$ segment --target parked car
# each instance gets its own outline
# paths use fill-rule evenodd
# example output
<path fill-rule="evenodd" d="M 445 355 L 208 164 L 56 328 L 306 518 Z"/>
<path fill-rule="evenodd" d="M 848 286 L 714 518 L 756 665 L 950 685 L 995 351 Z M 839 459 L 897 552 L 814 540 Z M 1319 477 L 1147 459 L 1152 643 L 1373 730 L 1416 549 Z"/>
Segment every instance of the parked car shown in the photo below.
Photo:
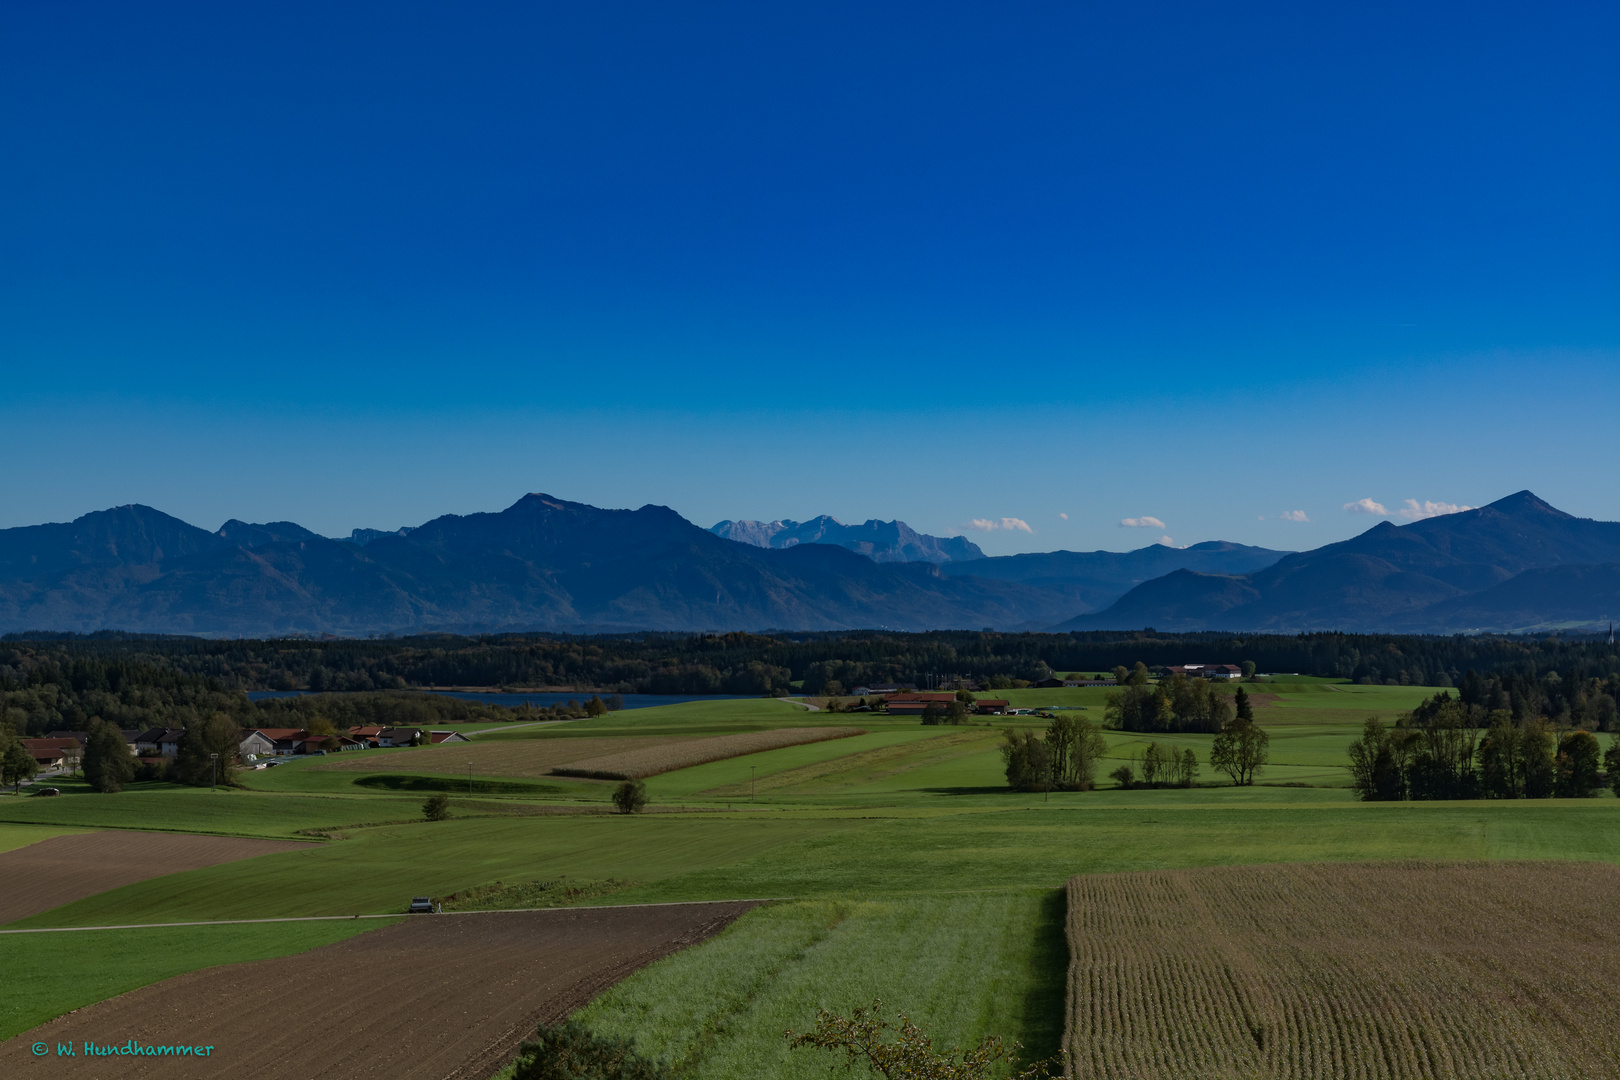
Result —
<path fill-rule="evenodd" d="M 408 910 L 409 913 L 433 913 L 434 907 L 430 897 L 414 897 L 410 903 Z"/>
<path fill-rule="evenodd" d="M 46 787 L 31 792 L 30 797 L 47 797 L 58 796 L 61 794 L 60 789 L 53 787 Z"/>

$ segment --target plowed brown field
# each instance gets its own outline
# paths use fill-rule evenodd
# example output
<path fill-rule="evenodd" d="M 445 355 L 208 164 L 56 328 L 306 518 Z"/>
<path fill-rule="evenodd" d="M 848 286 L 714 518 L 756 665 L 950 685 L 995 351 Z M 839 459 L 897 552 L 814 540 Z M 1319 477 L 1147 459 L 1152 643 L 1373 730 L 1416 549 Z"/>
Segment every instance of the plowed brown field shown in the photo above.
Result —
<path fill-rule="evenodd" d="M 718 932 L 754 904 L 737 902 L 413 917 L 405 922 L 294 956 L 192 972 L 69 1014 L 0 1045 L 0 1076 L 107 1080 L 123 1077 L 278 1080 L 483 1080 L 508 1058 L 539 1022 L 556 1022 L 638 968 Z M 86 1039 L 100 1046 L 212 1045 L 209 1057 L 82 1056 Z M 56 1056 L 55 1048 L 73 1042 L 75 1057 Z M 35 1057 L 34 1043 L 45 1043 L 47 1055 Z"/>
<path fill-rule="evenodd" d="M 12 922 L 103 891 L 155 877 L 270 853 L 310 847 L 310 843 L 211 836 L 127 831 L 104 831 L 54 837 L 0 854 L 0 924 Z"/>
<path fill-rule="evenodd" d="M 1383 1078 L 1620 1078 L 1620 925 L 1611 916 L 1620 887 L 1620 867 L 1603 863 L 1539 863 L 1260 866 L 1078 876 L 1068 882 L 1069 997 L 1066 1039 L 1071 1076 L 1151 1080 L 1196 1077 Z"/>

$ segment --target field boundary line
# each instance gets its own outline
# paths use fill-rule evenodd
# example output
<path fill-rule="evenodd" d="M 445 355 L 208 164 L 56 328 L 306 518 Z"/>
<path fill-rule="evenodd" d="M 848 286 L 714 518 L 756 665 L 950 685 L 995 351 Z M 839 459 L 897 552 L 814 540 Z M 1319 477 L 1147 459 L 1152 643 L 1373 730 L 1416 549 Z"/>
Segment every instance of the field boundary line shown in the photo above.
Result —
<path fill-rule="evenodd" d="M 102 925 L 73 927 L 0 929 L 0 934 L 21 934 L 204 926 L 282 923 L 313 921 L 353 921 L 363 919 L 408 919 L 414 917 L 407 913 L 331 916 L 287 917 L 225 920 L 208 920 L 147 924 Z M 579 905 L 571 907 L 557 907 L 471 911 L 433 912 L 432 916 L 468 916 L 519 913 L 645 908 L 722 904 L 783 902 L 795 899 L 790 897 L 749 898 L 701 901 L 682 901 L 611 905 Z"/>

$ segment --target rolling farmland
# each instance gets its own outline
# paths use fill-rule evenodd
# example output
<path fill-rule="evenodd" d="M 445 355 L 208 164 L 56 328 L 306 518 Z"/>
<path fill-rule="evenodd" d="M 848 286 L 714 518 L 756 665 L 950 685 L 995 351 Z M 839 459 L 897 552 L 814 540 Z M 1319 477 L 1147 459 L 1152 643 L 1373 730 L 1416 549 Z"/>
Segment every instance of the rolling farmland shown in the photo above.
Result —
<path fill-rule="evenodd" d="M 781 748 L 863 735 L 867 732 L 858 727 L 812 727 L 808 728 L 789 728 L 639 746 L 596 757 L 575 760 L 551 770 L 554 775 L 616 780 L 639 779 L 691 767 Z"/>
<path fill-rule="evenodd" d="M 1280 865 L 1077 876 L 1069 881 L 1067 933 L 1071 951 L 1065 1043 L 1075 1078 L 1290 1077 L 1304 1078 L 1585 1077 L 1620 1075 L 1620 928 L 1607 915 L 1620 884 L 1620 868 L 1605 863 Z"/>

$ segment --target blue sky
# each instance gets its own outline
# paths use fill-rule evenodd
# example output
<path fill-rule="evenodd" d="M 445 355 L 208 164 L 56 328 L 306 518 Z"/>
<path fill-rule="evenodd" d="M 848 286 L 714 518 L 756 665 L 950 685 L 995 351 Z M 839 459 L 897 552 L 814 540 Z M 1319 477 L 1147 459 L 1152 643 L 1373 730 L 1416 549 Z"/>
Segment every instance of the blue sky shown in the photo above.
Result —
<path fill-rule="evenodd" d="M 705 526 L 722 517 L 899 517 L 928 532 L 966 531 L 992 553 L 1226 539 L 1297 549 L 1341 538 L 1374 523 L 1346 503 L 1478 505 L 1526 486 L 1575 514 L 1620 519 L 1613 435 L 1620 391 L 1620 10 L 1611 4 L 462 4 L 99 5 L 14 3 L 0 12 L 0 385 L 0 527 L 61 519 L 119 503 L 146 502 L 212 529 L 227 518 L 292 519 L 329 534 L 506 506 L 527 490 L 613 507 L 663 502 Z"/>

